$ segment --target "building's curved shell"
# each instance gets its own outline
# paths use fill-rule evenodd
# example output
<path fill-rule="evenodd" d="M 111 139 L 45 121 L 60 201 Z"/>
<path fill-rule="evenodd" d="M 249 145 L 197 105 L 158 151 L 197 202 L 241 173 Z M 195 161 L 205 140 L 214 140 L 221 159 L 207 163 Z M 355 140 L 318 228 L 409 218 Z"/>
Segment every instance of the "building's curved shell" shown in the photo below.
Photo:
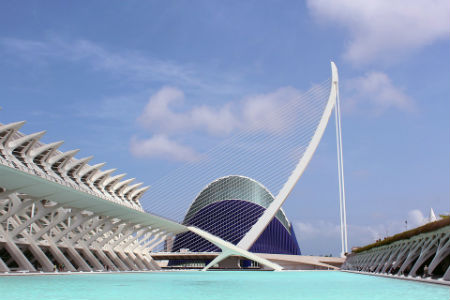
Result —
<path fill-rule="evenodd" d="M 260 183 L 248 177 L 232 175 L 215 180 L 202 190 L 193 202 L 186 215 L 184 221 L 184 225 L 192 225 L 205 230 L 230 242 L 237 244 L 256 222 L 274 199 L 273 195 Z M 279 211 L 274 219 L 270 223 L 251 248 L 250 252 L 289 254 L 301 254 L 295 235 L 289 222 L 283 212 Z M 189 233 L 183 233 L 176 236 L 173 250 L 177 251 L 183 248 L 187 248 L 194 252 L 219 251 L 216 246 Z"/>
<path fill-rule="evenodd" d="M 240 200 L 253 202 L 265 208 L 267 208 L 274 199 L 274 197 L 269 190 L 260 183 L 251 178 L 239 175 L 229 175 L 215 180 L 209 184 L 200 192 L 191 205 L 184 219 L 183 223 L 188 224 L 190 219 L 200 210 L 204 207 L 214 202 L 226 200 Z M 276 218 L 289 230 L 290 224 L 281 208 L 276 214 Z"/>

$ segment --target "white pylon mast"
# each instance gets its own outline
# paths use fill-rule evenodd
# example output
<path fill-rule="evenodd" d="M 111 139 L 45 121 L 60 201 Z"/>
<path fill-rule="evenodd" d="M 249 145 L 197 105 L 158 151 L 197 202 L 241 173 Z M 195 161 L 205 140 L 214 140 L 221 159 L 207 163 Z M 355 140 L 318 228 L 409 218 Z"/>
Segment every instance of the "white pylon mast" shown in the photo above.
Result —
<path fill-rule="evenodd" d="M 336 131 L 337 153 L 339 188 L 340 212 L 341 238 L 341 258 L 348 252 L 347 226 L 346 217 L 346 204 L 345 191 L 344 170 L 343 161 L 342 138 L 341 119 L 340 102 L 338 82 L 336 82 L 336 98 L 335 109 Z"/>

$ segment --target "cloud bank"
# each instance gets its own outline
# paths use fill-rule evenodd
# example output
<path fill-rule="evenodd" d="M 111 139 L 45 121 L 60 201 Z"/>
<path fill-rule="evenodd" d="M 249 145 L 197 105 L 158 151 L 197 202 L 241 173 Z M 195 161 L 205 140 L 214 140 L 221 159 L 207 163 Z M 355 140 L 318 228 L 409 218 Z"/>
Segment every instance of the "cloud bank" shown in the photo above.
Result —
<path fill-rule="evenodd" d="M 323 23 L 332 23 L 346 29 L 350 34 L 350 38 L 344 53 L 344 58 L 355 65 L 363 65 L 377 60 L 390 61 L 402 57 L 414 50 L 419 49 L 440 40 L 448 39 L 450 31 L 450 2 L 446 0 L 436 0 L 418 1 L 402 0 L 390 1 L 368 0 L 364 1 L 344 0 L 308 0 L 307 5 L 313 17 Z"/>
<path fill-rule="evenodd" d="M 225 103 L 219 106 L 197 105 L 192 106 L 186 105 L 186 100 L 183 91 L 177 88 L 167 86 L 162 88 L 150 97 L 142 113 L 138 118 L 138 122 L 147 132 L 151 133 L 152 137 L 144 139 L 133 138 L 130 145 L 132 154 L 141 157 L 172 159 L 179 161 L 195 161 L 201 156 L 192 148 L 182 144 L 179 140 L 180 135 L 184 136 L 194 132 L 199 132 L 212 136 L 226 137 L 232 133 L 245 131 L 279 133 L 286 129 L 288 125 L 286 116 L 290 113 L 287 107 L 301 96 L 299 91 L 291 87 L 285 87 L 278 89 L 273 92 L 245 97 L 239 101 Z M 157 141 L 163 144 L 157 147 Z"/>
<path fill-rule="evenodd" d="M 332 253 L 335 255 L 340 255 L 340 225 L 328 221 L 320 220 L 312 222 L 293 222 L 296 234 L 300 242 L 302 251 L 306 254 L 323 255 Z M 363 225 L 348 224 L 348 231 L 349 247 L 362 246 L 372 243 L 376 240 L 404 231 L 406 229 L 404 220 L 396 220 L 389 222 L 384 222 L 379 224 Z M 415 209 L 408 212 L 406 220 L 408 221 L 407 228 L 410 229 L 423 225 L 430 221 L 419 209 Z M 334 246 L 334 248 L 329 248 Z"/>
<path fill-rule="evenodd" d="M 416 104 L 404 91 L 404 89 L 395 86 L 389 76 L 383 72 L 372 71 L 361 76 L 349 79 L 344 82 L 343 87 L 346 97 L 344 101 L 344 112 L 368 112 L 377 115 L 381 114 L 388 110 L 392 109 L 404 112 L 412 112 L 416 110 Z"/>

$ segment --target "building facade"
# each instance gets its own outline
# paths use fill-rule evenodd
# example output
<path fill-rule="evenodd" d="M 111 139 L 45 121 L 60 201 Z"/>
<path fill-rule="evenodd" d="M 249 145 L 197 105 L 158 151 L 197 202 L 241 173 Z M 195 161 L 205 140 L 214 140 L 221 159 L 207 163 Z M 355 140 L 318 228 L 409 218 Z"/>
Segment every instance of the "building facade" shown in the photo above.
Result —
<path fill-rule="evenodd" d="M 187 226 L 193 226 L 205 230 L 219 237 L 236 245 L 257 221 L 269 205 L 274 201 L 274 197 L 262 184 L 248 177 L 232 175 L 215 180 L 200 192 L 191 205 L 182 223 Z M 300 256 L 301 252 L 294 231 L 284 212 L 281 208 L 276 215 L 249 250 L 255 253 L 287 254 Z M 189 232 L 176 235 L 172 251 L 179 251 L 183 249 L 195 252 L 220 252 L 218 247 L 205 240 L 197 237 Z"/>

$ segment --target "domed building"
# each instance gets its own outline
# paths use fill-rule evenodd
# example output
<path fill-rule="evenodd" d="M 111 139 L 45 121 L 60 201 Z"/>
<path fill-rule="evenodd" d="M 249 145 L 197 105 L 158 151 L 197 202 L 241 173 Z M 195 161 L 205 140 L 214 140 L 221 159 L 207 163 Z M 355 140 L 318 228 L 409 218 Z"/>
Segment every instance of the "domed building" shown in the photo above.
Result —
<path fill-rule="evenodd" d="M 184 219 L 183 224 L 197 227 L 236 245 L 252 227 L 274 199 L 273 195 L 260 183 L 248 177 L 233 175 L 217 179 L 204 188 L 192 203 Z M 301 253 L 292 226 L 281 208 L 275 217 L 249 250 L 255 253 L 285 254 L 300 255 Z M 180 251 L 180 249 L 188 249 L 193 252 L 220 252 L 221 250 L 211 243 L 197 236 L 190 231 L 176 236 L 173 245 L 172 251 Z"/>

